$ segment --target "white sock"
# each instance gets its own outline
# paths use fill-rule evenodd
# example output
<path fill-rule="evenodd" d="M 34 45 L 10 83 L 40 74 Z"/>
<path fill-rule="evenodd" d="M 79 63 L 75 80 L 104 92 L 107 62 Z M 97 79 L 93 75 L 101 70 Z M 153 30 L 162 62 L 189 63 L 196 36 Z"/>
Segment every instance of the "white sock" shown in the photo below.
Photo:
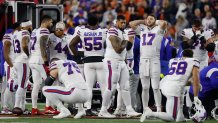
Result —
<path fill-rule="evenodd" d="M 152 112 L 151 115 L 157 118 L 167 121 L 174 121 L 173 117 L 165 112 Z"/>
<path fill-rule="evenodd" d="M 101 111 L 106 111 L 107 109 L 109 101 L 110 102 L 112 95 L 112 91 L 108 90 L 107 89 L 104 93 L 102 101 L 102 104 Z"/>
<path fill-rule="evenodd" d="M 157 112 L 161 112 L 161 103 L 162 97 L 159 89 L 153 89 L 155 102 L 156 103 L 157 111 Z"/>
<path fill-rule="evenodd" d="M 23 108 L 21 107 L 20 106 L 24 97 L 25 89 L 24 89 L 20 87 L 19 86 L 15 94 L 15 106 L 13 107 L 16 107 Z"/>
<path fill-rule="evenodd" d="M 131 106 L 132 108 L 131 101 L 130 92 L 127 90 L 122 89 L 121 91 L 121 95 L 124 103 L 126 107 L 126 108 Z"/>
<path fill-rule="evenodd" d="M 51 105 L 50 101 L 46 98 L 46 107 L 52 106 Z"/>
<path fill-rule="evenodd" d="M 40 84 L 34 83 L 33 84 L 33 89 L 31 95 L 32 95 L 31 99 L 32 97 L 32 108 L 37 108 L 37 103 L 39 90 L 40 88 Z"/>
<path fill-rule="evenodd" d="M 121 90 L 119 89 L 116 90 L 118 91 L 117 98 L 117 109 L 121 109 L 121 104 L 122 106 L 121 102 L 122 103 Z"/>
<path fill-rule="evenodd" d="M 9 88 L 6 88 L 4 95 L 4 106 L 2 107 L 7 108 L 5 107 L 10 108 L 12 108 L 10 109 L 14 108 L 13 102 L 13 98 L 12 100 L 14 93 L 9 90 Z"/>
<path fill-rule="evenodd" d="M 143 108 L 145 111 L 146 107 L 148 107 L 149 95 L 149 89 L 142 89 L 142 100 Z"/>

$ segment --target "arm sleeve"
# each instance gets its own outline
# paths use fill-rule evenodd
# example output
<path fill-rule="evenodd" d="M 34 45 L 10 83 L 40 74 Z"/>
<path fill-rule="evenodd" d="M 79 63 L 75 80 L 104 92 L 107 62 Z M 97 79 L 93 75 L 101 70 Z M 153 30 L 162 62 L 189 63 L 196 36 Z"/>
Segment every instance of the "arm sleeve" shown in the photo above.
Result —
<path fill-rule="evenodd" d="M 50 33 L 48 29 L 44 28 L 40 30 L 40 35 L 50 35 Z"/>

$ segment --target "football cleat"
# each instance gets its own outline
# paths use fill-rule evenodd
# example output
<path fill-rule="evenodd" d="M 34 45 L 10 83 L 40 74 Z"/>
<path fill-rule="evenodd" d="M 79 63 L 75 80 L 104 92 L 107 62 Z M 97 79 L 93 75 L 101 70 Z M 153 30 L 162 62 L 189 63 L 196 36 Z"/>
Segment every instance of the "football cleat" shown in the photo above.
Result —
<path fill-rule="evenodd" d="M 104 111 L 105 112 L 101 111 L 100 111 L 98 115 L 98 117 L 105 118 L 115 118 L 116 116 L 109 113 L 110 112 Z"/>
<path fill-rule="evenodd" d="M 151 109 L 147 107 L 143 112 L 142 116 L 141 114 L 140 122 L 143 122 L 151 116 L 152 110 Z"/>
<path fill-rule="evenodd" d="M 48 106 L 50 107 L 45 107 L 45 109 L 44 113 L 47 114 L 55 114 L 56 115 L 60 113 L 60 112 L 53 108 L 54 107 Z"/>
<path fill-rule="evenodd" d="M 63 110 L 65 111 L 61 111 L 58 115 L 54 116 L 53 117 L 53 118 L 58 119 L 60 119 L 65 118 L 71 115 L 71 114 L 69 110 Z"/>
<path fill-rule="evenodd" d="M 32 115 L 43 115 L 45 114 L 41 112 L 36 108 L 32 108 L 31 116 Z"/>

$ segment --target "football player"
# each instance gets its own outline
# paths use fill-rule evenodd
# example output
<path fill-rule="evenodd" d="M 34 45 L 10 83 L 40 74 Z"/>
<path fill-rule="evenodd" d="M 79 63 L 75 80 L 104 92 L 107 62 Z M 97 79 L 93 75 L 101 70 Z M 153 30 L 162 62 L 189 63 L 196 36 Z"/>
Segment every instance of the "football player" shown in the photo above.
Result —
<path fill-rule="evenodd" d="M 21 29 L 20 24 L 19 22 L 17 22 L 12 25 L 13 31 L 10 33 L 5 34 L 3 38 L 4 57 L 5 61 L 4 65 L 6 74 L 6 80 L 7 82 L 10 78 L 12 80 L 16 78 L 16 73 L 14 65 L 14 61 L 16 57 L 16 55 L 14 51 L 13 42 L 13 34 L 17 32 Z M 12 109 L 14 106 L 14 94 L 12 90 L 11 92 L 7 86 L 6 89 L 4 93 L 4 100 L 2 113 L 5 114 L 10 114 L 11 112 L 9 108 L 11 107 Z"/>
<path fill-rule="evenodd" d="M 67 41 L 68 39 L 68 35 L 64 33 L 65 28 L 65 24 L 62 22 L 58 22 L 55 27 L 55 32 L 50 34 L 49 37 L 48 43 L 49 53 L 49 57 L 50 59 L 57 58 L 62 59 L 60 60 L 65 60 L 67 59 L 68 49 Z M 50 103 L 46 98 L 46 104 L 44 113 L 47 114 L 59 114 L 59 111 L 55 110 L 50 104 Z M 54 83 L 54 85 L 58 84 L 60 83 Z"/>
<path fill-rule="evenodd" d="M 200 83 L 202 87 L 202 89 L 199 93 L 199 97 L 207 112 L 209 118 L 211 116 L 211 112 L 214 107 L 218 108 L 218 94 L 217 96 L 218 88 L 218 61 L 218 44 L 216 41 L 216 49 L 212 57 L 210 57 L 210 61 L 211 61 L 207 67 L 203 68 L 200 72 Z M 193 92 L 193 87 L 191 86 L 190 90 L 191 96 L 189 97 L 193 97 L 194 93 Z"/>
<path fill-rule="evenodd" d="M 115 116 L 108 113 L 107 108 L 109 104 L 113 94 L 116 89 L 117 83 L 119 83 L 121 92 L 121 96 L 126 107 L 127 115 L 127 116 L 131 117 L 132 116 L 137 116 L 141 114 L 136 112 L 135 112 L 132 107 L 131 105 L 131 101 L 129 89 L 129 72 L 127 66 L 125 62 L 126 54 L 126 48 L 131 47 L 132 43 L 128 41 L 127 37 L 124 31 L 126 25 L 126 21 L 124 16 L 122 15 L 118 15 L 120 16 L 117 16 L 116 26 L 109 29 L 107 35 L 106 42 L 106 46 L 105 57 L 103 61 L 106 73 L 106 77 L 107 87 L 104 93 L 103 97 L 102 106 L 100 111 L 98 115 L 100 117 L 104 117 L 111 118 L 115 117 Z"/>
<path fill-rule="evenodd" d="M 142 85 L 142 100 L 144 112 L 148 106 L 149 96 L 150 80 L 151 82 L 152 88 L 154 93 L 154 97 L 157 108 L 157 112 L 161 112 L 161 95 L 159 87 L 160 79 L 160 49 L 162 40 L 167 26 L 167 22 L 162 20 L 161 21 L 157 21 L 155 16 L 154 15 L 150 15 L 144 20 L 137 20 L 130 22 L 130 26 L 136 31 L 136 33 L 140 35 L 140 64 L 139 68 L 141 81 Z"/>
<path fill-rule="evenodd" d="M 213 42 L 213 37 L 215 36 L 213 30 L 209 29 L 207 30 L 203 30 L 202 24 L 200 20 L 194 20 L 192 24 L 192 28 L 188 28 L 183 30 L 181 35 L 183 36 L 183 41 L 181 45 L 183 49 L 190 48 L 193 50 L 194 54 L 194 56 L 193 57 L 199 60 L 200 64 L 200 70 L 207 66 L 208 66 L 208 52 L 206 51 L 211 51 L 212 48 L 213 50 L 215 46 Z"/>
<path fill-rule="evenodd" d="M 14 34 L 13 45 L 14 43 L 14 51 L 17 57 L 15 59 L 15 64 L 14 64 L 17 74 L 18 88 L 15 95 L 15 106 L 13 107 L 18 107 L 22 109 L 24 112 L 25 108 L 25 99 L 26 91 L 25 89 L 27 85 L 27 81 L 29 77 L 29 66 L 28 64 L 29 50 L 28 46 L 30 38 L 30 34 L 32 30 L 32 22 L 28 20 L 23 21 L 21 24 L 22 29 Z"/>
<path fill-rule="evenodd" d="M 76 45 L 81 41 L 84 48 L 84 73 L 89 89 L 89 93 L 92 94 L 92 92 L 93 87 L 97 80 L 100 84 L 101 90 L 102 95 L 106 87 L 105 77 L 103 69 L 103 63 L 102 59 L 104 58 L 104 46 L 106 38 L 106 33 L 107 29 L 103 29 L 98 26 L 98 18 L 94 15 L 89 15 L 88 18 L 88 25 L 78 30 L 77 36 L 73 38 L 74 39 L 70 42 L 70 46 L 72 51 L 74 55 L 77 55 Z M 87 103 L 86 102 L 87 109 L 86 114 L 90 116 L 95 115 L 91 110 L 91 105 L 92 95 L 91 96 L 91 97 Z"/>
<path fill-rule="evenodd" d="M 183 57 L 181 58 L 177 58 L 171 59 L 169 63 L 169 67 L 170 67 L 168 75 L 165 76 L 161 81 L 160 87 L 163 94 L 167 97 L 166 108 L 166 112 L 153 112 L 149 109 L 144 113 L 143 114 L 140 120 L 142 122 L 147 118 L 152 116 L 156 118 L 159 118 L 166 121 L 184 121 L 183 108 L 183 93 L 188 80 L 192 76 L 193 81 L 192 86 L 193 84 L 194 100 L 194 104 L 197 105 L 201 105 L 201 102 L 198 98 L 198 93 L 200 88 L 199 79 L 199 67 L 200 65 L 199 61 L 194 58 L 193 59 L 193 54 L 192 50 L 188 49 L 187 49 L 183 51 Z"/>
<path fill-rule="evenodd" d="M 209 29 L 207 30 L 203 30 L 203 28 L 202 24 L 200 20 L 193 20 L 192 24 L 192 28 L 188 28 L 183 30 L 181 35 L 183 36 L 183 41 L 181 44 L 182 49 L 192 48 L 190 49 L 192 49 L 194 53 L 193 57 L 200 61 L 200 70 L 207 66 L 208 66 L 208 52 L 212 52 L 215 46 L 215 45 L 213 42 L 213 37 L 215 36 L 213 30 Z M 191 107 L 192 105 L 189 95 L 189 93 L 187 93 L 186 94 L 186 101 L 187 107 Z M 187 92 L 189 91 L 190 87 L 191 86 L 187 86 L 186 89 Z"/>
<path fill-rule="evenodd" d="M 129 40 L 128 41 L 132 43 L 132 46 L 127 48 L 126 50 L 127 50 L 126 58 L 128 70 L 129 70 L 130 80 L 131 80 L 133 76 L 132 75 L 134 74 L 133 69 L 134 64 L 133 53 L 134 41 L 135 35 L 135 31 L 131 29 L 133 28 L 127 28 L 123 31 L 128 35 L 124 35 L 127 37 L 125 38 Z M 117 106 L 115 112 L 114 110 L 114 115 L 119 115 L 117 116 L 125 115 L 125 109 L 123 101 L 121 96 L 121 92 L 119 84 L 117 86 L 118 95 L 117 96 Z M 134 101 L 132 100 L 131 101 L 133 107 L 133 105 Z M 130 85 L 130 89 L 132 88 Z M 113 24 L 116 25 L 116 24 L 117 23 Z M 129 83 L 132 84 L 134 83 Z M 131 98 L 132 99 L 132 95 Z"/>
<path fill-rule="evenodd" d="M 45 15 L 42 19 L 41 24 L 39 28 L 34 30 L 33 31 L 31 35 L 31 48 L 30 46 L 31 51 L 29 60 L 29 64 L 32 72 L 33 83 L 32 98 L 32 115 L 42 114 L 37 108 L 37 102 L 39 90 L 42 83 L 42 79 L 46 80 L 45 79 L 47 78 L 46 71 L 44 67 L 48 67 L 49 65 L 49 63 L 47 53 L 47 43 L 49 38 L 49 34 L 50 34 L 49 30 L 52 25 L 52 21 L 51 17 Z"/>
<path fill-rule="evenodd" d="M 58 109 L 60 109 L 60 113 L 57 115 L 52 117 L 58 119 L 67 117 L 71 114 L 69 110 L 64 106 L 62 102 L 74 104 L 77 103 L 85 103 L 90 97 L 90 93 L 89 93 L 87 84 L 84 79 L 76 62 L 68 60 L 59 60 L 55 58 L 55 59 L 52 60 L 50 67 L 50 74 L 45 81 L 45 85 L 47 85 L 43 87 L 43 93 L 46 98 L 52 103 L 57 106 Z M 78 108 L 78 112 L 77 115 L 73 118 L 81 118 L 82 115 L 84 115 L 84 111 L 82 105 Z M 57 78 L 59 82 L 63 83 L 64 87 L 60 86 L 51 86 Z"/>

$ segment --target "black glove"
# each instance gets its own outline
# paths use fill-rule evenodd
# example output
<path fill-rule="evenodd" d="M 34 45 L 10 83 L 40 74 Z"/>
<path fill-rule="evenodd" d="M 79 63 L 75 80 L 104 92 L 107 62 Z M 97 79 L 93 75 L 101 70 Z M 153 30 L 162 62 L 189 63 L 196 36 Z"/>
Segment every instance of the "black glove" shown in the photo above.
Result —
<path fill-rule="evenodd" d="M 209 52 L 214 52 L 215 48 L 215 43 L 211 43 L 207 44 L 208 45 L 204 48 Z"/>

